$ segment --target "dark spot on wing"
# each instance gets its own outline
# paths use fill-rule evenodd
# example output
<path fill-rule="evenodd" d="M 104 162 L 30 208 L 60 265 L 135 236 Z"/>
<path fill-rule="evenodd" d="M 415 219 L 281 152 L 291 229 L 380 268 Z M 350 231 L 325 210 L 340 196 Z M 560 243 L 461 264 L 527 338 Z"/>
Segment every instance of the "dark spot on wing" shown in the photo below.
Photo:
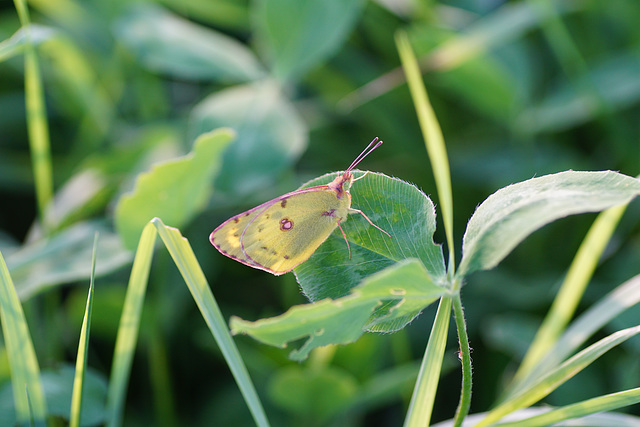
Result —
<path fill-rule="evenodd" d="M 292 229 L 294 225 L 293 221 L 287 218 L 284 218 L 280 220 L 280 227 L 281 231 L 288 231 Z"/>
<path fill-rule="evenodd" d="M 283 199 L 280 204 L 282 208 L 285 208 L 287 203 L 287 199 Z"/>
<path fill-rule="evenodd" d="M 289 255 L 284 255 L 284 259 L 289 259 L 290 258 Z"/>
<path fill-rule="evenodd" d="M 236 217 L 235 219 L 234 217 L 234 222 L 236 223 L 240 222 L 240 219 Z"/>

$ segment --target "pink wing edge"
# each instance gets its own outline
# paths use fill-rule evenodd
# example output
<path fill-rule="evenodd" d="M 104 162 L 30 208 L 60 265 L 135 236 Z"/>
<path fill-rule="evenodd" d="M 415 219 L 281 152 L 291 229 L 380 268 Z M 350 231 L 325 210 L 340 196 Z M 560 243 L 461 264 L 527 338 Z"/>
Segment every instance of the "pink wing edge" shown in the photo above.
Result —
<path fill-rule="evenodd" d="M 245 252 L 243 246 L 241 248 L 247 260 L 240 259 L 228 253 L 222 249 L 214 241 L 214 236 L 216 232 L 230 222 L 238 218 L 250 215 L 252 213 L 260 210 L 263 211 L 275 204 L 292 196 L 305 193 L 317 191 L 321 189 L 329 189 L 328 185 L 321 185 L 293 191 L 275 198 L 253 208 L 232 217 L 222 223 L 211 232 L 209 238 L 210 242 L 219 252 L 225 256 L 243 264 L 257 269 L 265 271 L 277 276 L 285 274 L 293 270 L 297 265 L 288 270 L 279 272 L 270 269 L 260 264 L 254 260 Z M 260 214 L 259 212 L 245 227 L 242 234 Z M 241 246 L 242 244 L 242 237 L 241 240 Z"/>

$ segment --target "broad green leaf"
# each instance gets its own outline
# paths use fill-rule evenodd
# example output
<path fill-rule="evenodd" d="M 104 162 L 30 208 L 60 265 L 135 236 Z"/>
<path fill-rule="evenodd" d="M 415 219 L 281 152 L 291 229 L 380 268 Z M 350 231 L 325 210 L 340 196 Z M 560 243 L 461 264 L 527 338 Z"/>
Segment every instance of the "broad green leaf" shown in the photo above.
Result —
<path fill-rule="evenodd" d="M 558 408 L 554 408 L 543 414 L 528 418 L 524 418 L 514 422 L 501 423 L 497 426 L 504 427 L 532 427 L 554 425 L 562 421 L 575 419 L 584 417 L 588 415 L 604 412 L 632 405 L 640 402 L 640 388 L 633 389 L 601 396 L 591 399 Z M 613 423 L 594 423 L 594 420 L 589 420 L 585 423 L 579 425 L 596 425 L 602 427 L 608 426 L 617 427 L 622 426 L 619 420 L 612 419 Z M 636 417 L 636 424 L 640 421 Z"/>
<path fill-rule="evenodd" d="M 211 291 L 210 287 L 187 239 L 182 236 L 178 229 L 165 226 L 159 218 L 154 218 L 152 222 L 182 276 L 217 344 L 250 410 L 254 420 L 258 426 L 264 427 L 269 425 L 266 415 L 242 358 L 230 334 L 218 305 Z"/>
<path fill-rule="evenodd" d="M 177 225 L 184 225 L 204 207 L 212 190 L 212 180 L 218 171 L 221 163 L 223 151 L 233 138 L 233 133 L 226 128 L 201 135 L 194 144 L 192 152 L 183 157 L 157 164 L 150 171 L 140 175 L 132 192 L 122 196 L 118 203 L 115 213 L 115 225 L 126 246 L 131 249 L 136 246 L 142 230 L 149 221 L 157 216 Z"/>
<path fill-rule="evenodd" d="M 25 300 L 38 293 L 50 287 L 75 281 L 89 279 L 91 274 L 91 250 L 95 233 L 99 232 L 101 236 L 97 256 L 96 276 L 108 274 L 130 263 L 132 254 L 124 248 L 120 237 L 98 222 L 82 222 L 67 228 L 50 238 L 29 243 L 7 257 L 7 264 L 16 284 L 16 290 L 21 300 Z"/>
<path fill-rule="evenodd" d="M 129 378 L 139 330 L 140 320 L 148 283 L 149 274 L 157 232 L 153 225 L 149 223 L 143 230 L 136 252 L 130 276 L 117 334 L 106 402 L 108 418 L 108 427 L 121 426 Z"/>
<path fill-rule="evenodd" d="M 272 400 L 280 407 L 305 420 L 321 423 L 325 422 L 331 417 L 347 407 L 352 399 L 358 394 L 356 379 L 348 372 L 331 366 L 304 368 L 297 366 L 290 366 L 280 370 L 271 378 L 269 386 L 269 394 Z"/>
<path fill-rule="evenodd" d="M 197 17 L 197 21 L 211 24 L 215 27 L 230 28 L 237 29 L 244 32 L 249 25 L 249 5 L 247 0 L 240 1 L 236 0 L 160 0 L 159 2 L 164 4 L 186 16 L 190 16 Z"/>
<path fill-rule="evenodd" d="M 23 52 L 25 43 L 27 39 L 24 28 L 20 28 L 11 38 L 0 42 L 0 63 Z M 57 30 L 51 27 L 32 24 L 30 27 L 30 33 L 31 43 L 36 46 L 52 38 L 57 36 Z"/>
<path fill-rule="evenodd" d="M 87 299 L 86 307 L 81 329 L 77 355 L 70 414 L 69 418 L 71 427 L 80 427 L 81 413 L 83 405 L 83 392 L 85 384 L 85 373 L 87 365 L 90 331 L 93 303 L 95 273 L 96 257 L 98 241 L 98 236 L 97 232 L 94 238 L 94 243 L 92 256 L 91 273 L 89 288 Z"/>
<path fill-rule="evenodd" d="M 628 202 L 640 193 L 640 180 L 611 171 L 595 172 L 585 172 L 567 171 L 524 181 L 501 189 L 487 198 L 475 211 L 468 224 L 463 240 L 463 256 L 458 274 L 462 276 L 478 270 L 485 270 L 494 267 L 531 233 L 554 220 L 575 214 L 599 211 Z"/>
<path fill-rule="evenodd" d="M 233 334 L 247 334 L 260 341 L 270 345 L 284 347 L 290 342 L 301 339 L 306 339 L 302 347 L 289 354 L 292 360 L 304 360 L 312 349 L 331 344 L 346 344 L 354 341 L 363 334 L 365 328 L 371 328 L 379 324 L 390 324 L 400 319 L 404 323 L 407 311 L 413 314 L 427 306 L 447 292 L 444 288 L 434 284 L 422 263 L 416 259 L 407 259 L 368 277 L 348 295 L 334 300 L 328 298 L 315 303 L 293 307 L 279 317 L 249 322 L 233 316 L 230 323 Z M 380 307 L 374 318 L 373 312 Z"/>
<path fill-rule="evenodd" d="M 211 80 L 226 83 L 235 83 L 256 80 L 262 77 L 264 73 L 262 68 L 253 54 L 245 45 L 225 35 L 183 19 L 155 5 L 146 3 L 138 4 L 118 20 L 115 26 L 116 37 L 130 50 L 141 63 L 151 70 L 186 79 Z"/>
<path fill-rule="evenodd" d="M 194 108 L 191 118 L 190 135 L 194 137 L 200 134 L 222 126 L 233 128 L 237 135 L 235 143 L 225 151 L 222 169 L 216 180 L 216 191 L 222 191 L 236 198 L 273 185 L 279 174 L 292 165 L 302 153 L 307 144 L 308 129 L 294 107 L 272 80 L 238 87 L 217 92 L 209 96 Z"/>
<path fill-rule="evenodd" d="M 109 202 L 108 197 L 112 191 L 108 177 L 102 173 L 95 169 L 86 169 L 72 176 L 55 194 L 51 204 L 49 204 L 45 213 L 45 217 L 52 230 L 56 231 L 65 228 L 74 222 L 88 217 L 94 215 L 99 211 L 103 209 L 105 204 Z"/>
<path fill-rule="evenodd" d="M 309 259 L 294 270 L 296 277 L 306 296 L 312 301 L 330 298 L 335 299 L 346 295 L 366 277 L 398 262 L 411 258 L 418 258 L 422 263 L 432 281 L 439 284 L 444 280 L 445 270 L 441 247 L 433 243 L 433 234 L 436 228 L 435 209 L 430 199 L 412 184 L 377 173 L 367 173 L 364 177 L 355 181 L 350 191 L 352 198 L 352 208 L 359 209 L 374 223 L 388 233 L 389 237 L 370 225 L 362 215 L 351 213 L 342 226 L 351 248 L 351 260 L 342 234 L 338 228 L 316 251 Z M 400 329 L 420 312 L 419 307 L 411 314 L 410 305 L 406 303 L 402 306 L 406 316 L 403 321 L 399 316 L 394 318 L 395 325 L 375 322 L 369 326 L 377 331 Z M 306 183 L 302 188 L 325 184 L 333 180 L 339 173 L 330 173 Z M 364 174 L 356 170 L 353 175 L 357 178 Z M 378 313 L 386 308 L 379 307 Z"/>
<path fill-rule="evenodd" d="M 506 415 L 518 410 L 529 406 L 539 401 L 568 380 L 577 374 L 609 350 L 640 333 L 640 325 L 616 332 L 588 347 L 577 354 L 549 373 L 540 377 L 535 383 L 525 390 L 494 408 L 480 423 L 476 424 L 477 427 L 491 425 Z"/>
<path fill-rule="evenodd" d="M 31 421 L 35 421 L 39 425 L 44 423 L 47 413 L 47 403 L 45 399 L 40 376 L 39 366 L 22 307 L 3 257 L 0 253 L 0 322 L 2 326 L 3 338 L 11 371 L 11 382 L 15 407 L 15 412 L 18 424 L 27 424 Z"/>
<path fill-rule="evenodd" d="M 272 66 L 272 73 L 281 81 L 297 80 L 313 67 L 325 60 L 340 48 L 355 26 L 359 18 L 365 2 L 361 0 L 325 0 L 320 2 L 313 0 L 259 0 L 254 2 L 254 9 L 256 38 Z"/>

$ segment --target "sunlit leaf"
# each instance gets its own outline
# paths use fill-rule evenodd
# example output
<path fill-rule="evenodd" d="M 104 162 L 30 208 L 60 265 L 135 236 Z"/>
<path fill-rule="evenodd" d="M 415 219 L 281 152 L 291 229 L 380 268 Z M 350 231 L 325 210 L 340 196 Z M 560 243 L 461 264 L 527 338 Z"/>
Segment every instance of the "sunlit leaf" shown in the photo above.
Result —
<path fill-rule="evenodd" d="M 351 189 L 352 207 L 363 211 L 372 222 L 390 234 L 390 237 L 373 227 L 360 214 L 351 214 L 342 226 L 351 247 L 351 260 L 342 233 L 338 229 L 323 243 L 309 259 L 294 270 L 304 293 L 312 302 L 327 298 L 338 298 L 346 295 L 366 277 L 398 262 L 411 258 L 419 259 L 434 282 L 441 283 L 445 274 L 445 270 L 441 247 L 432 241 L 436 225 L 435 209 L 430 199 L 412 184 L 377 173 L 369 173 L 361 179 L 356 180 Z M 399 329 L 418 314 L 419 310 L 412 315 L 407 311 L 405 320 L 395 317 L 396 324 L 377 323 L 369 326 L 378 331 Z M 303 187 L 326 184 L 336 177 L 338 173 L 331 173 L 306 183 Z M 362 176 L 362 172 L 356 171 L 353 176 Z"/>
<path fill-rule="evenodd" d="M 365 3 L 363 0 L 324 0 L 320 2 L 313 0 L 260 0 L 254 2 L 256 31 L 261 47 L 265 52 L 272 65 L 272 72 L 280 80 L 297 80 L 308 70 L 322 62 L 339 48 L 353 29 Z"/>
<path fill-rule="evenodd" d="M 155 217 L 160 217 L 169 222 L 180 226 L 186 223 L 204 207 L 212 190 L 212 181 L 219 169 L 222 159 L 222 152 L 233 138 L 233 132 L 223 129 L 201 135 L 194 144 L 193 151 L 186 156 L 155 165 L 152 170 L 139 176 L 133 191 L 121 197 L 115 212 L 115 221 L 116 227 L 126 246 L 131 249 L 136 246 L 142 230 L 149 221 Z"/>
<path fill-rule="evenodd" d="M 500 189 L 488 198 L 478 207 L 468 223 L 463 242 L 463 258 L 457 274 L 464 275 L 477 270 L 489 269 L 495 266 L 532 232 L 557 219 L 575 214 L 600 211 L 629 201 L 640 193 L 640 180 L 611 171 L 599 172 L 584 172 L 568 171 L 532 179 Z"/>
<path fill-rule="evenodd" d="M 216 191 L 227 193 L 237 199 L 248 193 L 271 186 L 281 173 L 298 159 L 307 145 L 308 133 L 307 127 L 292 104 L 284 95 L 276 83 L 268 80 L 259 83 L 236 87 L 217 92 L 206 98 L 194 108 L 190 119 L 190 134 L 193 138 L 202 133 L 222 126 L 234 129 L 237 135 L 235 142 L 225 152 L 221 171 L 216 180 Z"/>
<path fill-rule="evenodd" d="M 415 259 L 408 259 L 370 276 L 347 296 L 333 300 L 328 298 L 315 303 L 294 307 L 278 317 L 250 322 L 234 317 L 230 320 L 233 334 L 243 333 L 270 345 L 284 347 L 289 343 L 301 339 L 306 339 L 302 347 L 290 353 L 292 360 L 304 360 L 312 349 L 331 344 L 346 344 L 354 341 L 363 334 L 365 329 L 380 324 L 391 324 L 399 320 L 404 323 L 407 312 L 415 315 L 415 311 L 423 309 L 447 292 L 444 288 L 434 284 L 422 263 Z"/>

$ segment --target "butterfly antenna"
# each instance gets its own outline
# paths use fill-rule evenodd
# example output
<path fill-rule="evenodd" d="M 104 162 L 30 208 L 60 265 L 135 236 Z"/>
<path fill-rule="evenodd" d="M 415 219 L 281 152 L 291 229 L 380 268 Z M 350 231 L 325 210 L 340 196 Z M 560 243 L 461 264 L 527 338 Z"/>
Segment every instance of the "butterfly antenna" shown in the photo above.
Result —
<path fill-rule="evenodd" d="M 368 155 L 377 148 L 384 142 L 377 137 L 375 137 L 370 143 L 360 154 L 352 163 L 349 167 L 348 166 L 347 172 L 351 171 L 352 169 Z"/>

